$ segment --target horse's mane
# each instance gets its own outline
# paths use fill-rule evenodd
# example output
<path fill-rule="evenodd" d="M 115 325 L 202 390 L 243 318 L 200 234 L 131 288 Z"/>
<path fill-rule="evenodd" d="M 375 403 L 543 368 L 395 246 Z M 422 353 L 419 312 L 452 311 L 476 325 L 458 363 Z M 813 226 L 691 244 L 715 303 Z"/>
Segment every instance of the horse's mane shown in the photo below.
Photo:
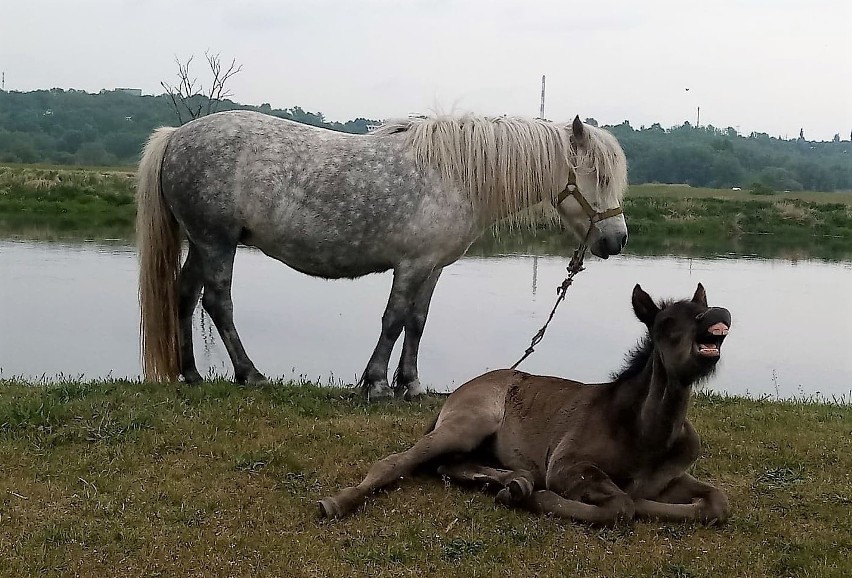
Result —
<path fill-rule="evenodd" d="M 492 221 L 510 214 L 514 223 L 531 227 L 540 221 L 541 211 L 521 211 L 544 201 L 553 200 L 566 184 L 568 163 L 572 163 L 578 171 L 597 170 L 604 195 L 598 201 L 602 207 L 612 207 L 620 202 L 627 184 L 626 159 L 616 139 L 604 130 L 586 125 L 589 146 L 576 151 L 572 147 L 565 126 L 545 120 L 508 117 L 491 118 L 467 114 L 462 116 L 444 116 L 390 120 L 372 134 L 380 136 L 402 133 L 420 166 L 437 168 L 443 177 L 459 183 L 468 193 L 472 202 L 482 213 L 484 219 Z"/>

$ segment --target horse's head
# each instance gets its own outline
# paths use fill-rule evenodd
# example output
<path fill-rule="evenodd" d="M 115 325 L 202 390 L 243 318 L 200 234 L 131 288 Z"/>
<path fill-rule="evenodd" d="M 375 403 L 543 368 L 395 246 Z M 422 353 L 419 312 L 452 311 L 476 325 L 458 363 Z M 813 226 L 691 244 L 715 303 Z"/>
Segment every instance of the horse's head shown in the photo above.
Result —
<path fill-rule="evenodd" d="M 654 349 L 659 353 L 667 373 L 678 377 L 680 382 L 687 385 L 711 374 L 720 358 L 721 345 L 731 326 L 731 313 L 722 307 L 708 307 L 705 289 L 699 283 L 692 299 L 668 303 L 658 306 L 638 284 L 633 288 L 632 305 L 637 318 L 647 326 Z"/>
<path fill-rule="evenodd" d="M 577 116 L 568 130 L 571 148 L 570 168 L 565 190 L 557 197 L 555 205 L 562 219 L 579 240 L 585 239 L 588 232 L 589 248 L 594 255 L 605 259 L 620 252 L 627 243 L 628 233 L 624 216 L 620 211 L 621 203 L 627 188 L 627 163 L 622 149 L 616 139 L 607 131 L 583 124 Z"/>

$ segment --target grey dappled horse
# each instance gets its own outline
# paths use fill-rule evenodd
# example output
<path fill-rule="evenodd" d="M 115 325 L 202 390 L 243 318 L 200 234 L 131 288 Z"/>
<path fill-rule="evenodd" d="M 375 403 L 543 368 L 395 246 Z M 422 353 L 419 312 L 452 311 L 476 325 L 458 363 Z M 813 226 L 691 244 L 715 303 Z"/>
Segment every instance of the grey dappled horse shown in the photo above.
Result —
<path fill-rule="evenodd" d="M 417 365 L 418 348 L 433 291 L 443 268 L 457 260 L 484 230 L 506 217 L 524 225 L 534 220 L 528 208 L 541 204 L 553 205 L 570 230 L 580 239 L 591 225 L 590 250 L 602 258 L 619 253 L 627 241 L 627 228 L 619 207 L 628 183 L 624 153 L 612 134 L 578 120 L 566 125 L 542 120 L 464 116 L 391 121 L 369 136 L 339 133 L 249 111 L 228 111 L 201 118 L 178 128 L 159 128 L 150 137 L 138 169 L 137 241 L 140 259 L 140 289 L 143 365 L 146 379 L 200 381 L 192 346 L 192 315 L 203 289 L 202 305 L 215 324 L 231 359 L 237 382 L 255 383 L 266 380 L 246 354 L 234 325 L 231 287 L 234 256 L 239 243 L 251 246 L 305 274 L 326 278 L 349 278 L 394 269 L 393 282 L 378 342 L 361 379 L 369 396 L 421 394 Z M 405 337 L 394 390 L 388 384 L 388 364 L 392 348 L 404 328 Z M 189 250 L 181 268 L 181 241 L 185 236 Z"/>

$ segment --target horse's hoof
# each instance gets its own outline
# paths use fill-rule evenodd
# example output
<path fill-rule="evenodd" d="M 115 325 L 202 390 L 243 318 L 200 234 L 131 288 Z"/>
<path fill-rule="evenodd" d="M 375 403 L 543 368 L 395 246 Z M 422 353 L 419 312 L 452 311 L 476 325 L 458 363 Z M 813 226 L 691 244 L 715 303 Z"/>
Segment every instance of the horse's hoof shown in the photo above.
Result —
<path fill-rule="evenodd" d="M 182 378 L 184 383 L 190 385 L 196 385 L 202 382 L 203 380 L 200 374 L 195 370 L 189 370 L 182 373 Z"/>
<path fill-rule="evenodd" d="M 262 374 L 255 370 L 247 375 L 244 379 L 238 381 L 246 385 L 257 386 L 264 386 L 270 384 L 269 380 Z"/>
<path fill-rule="evenodd" d="M 412 382 L 402 389 L 403 394 L 402 397 L 407 401 L 411 401 L 427 393 L 426 389 L 421 383 L 418 378 Z"/>
<path fill-rule="evenodd" d="M 373 401 L 393 397 L 395 391 L 389 386 L 388 381 L 384 380 L 368 385 L 364 385 L 364 391 L 368 401 Z"/>
<path fill-rule="evenodd" d="M 338 518 L 342 517 L 344 513 L 334 499 L 329 497 L 321 500 L 318 503 L 319 512 L 321 517 L 329 519 Z"/>

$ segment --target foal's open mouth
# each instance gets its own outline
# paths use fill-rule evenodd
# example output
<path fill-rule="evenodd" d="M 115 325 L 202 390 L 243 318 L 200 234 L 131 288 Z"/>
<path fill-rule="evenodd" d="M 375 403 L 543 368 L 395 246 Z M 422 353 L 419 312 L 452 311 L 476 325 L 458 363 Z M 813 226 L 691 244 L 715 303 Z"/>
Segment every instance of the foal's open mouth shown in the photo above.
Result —
<path fill-rule="evenodd" d="M 707 328 L 704 334 L 699 336 L 696 340 L 697 353 L 701 356 L 713 358 L 718 358 L 720 355 L 720 349 L 721 345 L 729 331 L 729 326 L 722 322 L 718 322 Z"/>

